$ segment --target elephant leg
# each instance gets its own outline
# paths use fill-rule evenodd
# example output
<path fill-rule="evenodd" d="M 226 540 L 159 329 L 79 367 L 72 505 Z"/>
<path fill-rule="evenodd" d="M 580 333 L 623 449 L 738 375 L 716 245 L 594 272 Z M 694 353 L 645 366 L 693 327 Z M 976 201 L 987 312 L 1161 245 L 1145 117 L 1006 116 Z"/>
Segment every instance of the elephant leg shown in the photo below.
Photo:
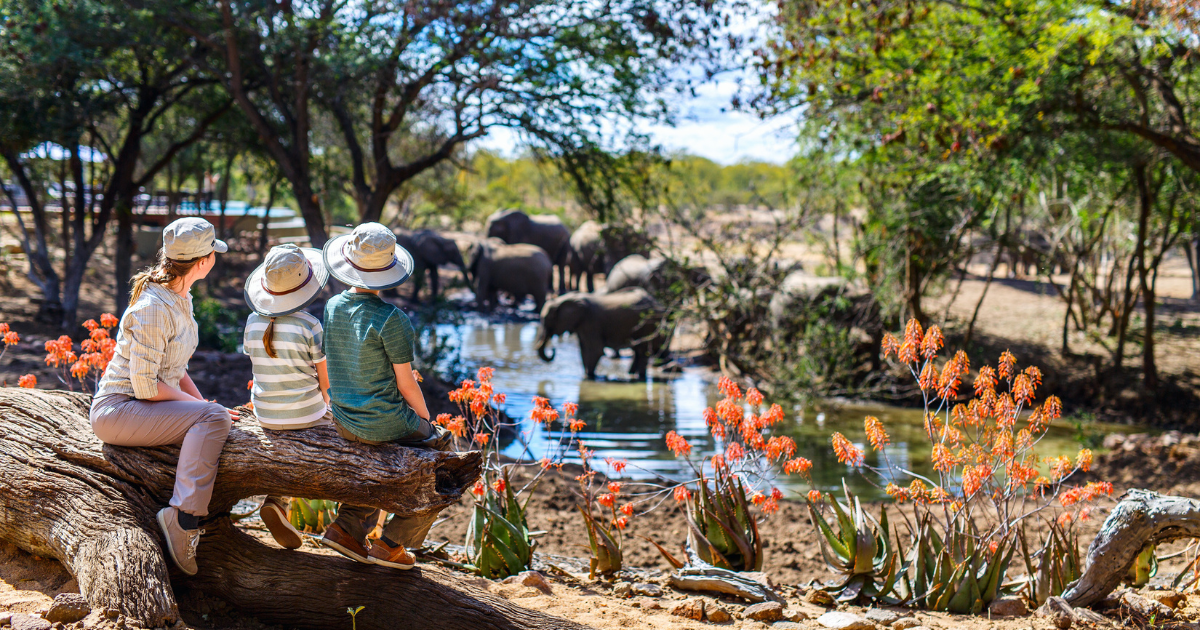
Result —
<path fill-rule="evenodd" d="M 594 279 L 594 273 L 590 270 L 586 272 L 587 290 L 590 294 L 595 292 Z"/>
<path fill-rule="evenodd" d="M 646 349 L 645 345 L 639 345 L 633 347 L 634 357 L 628 373 L 636 375 L 639 380 L 646 380 L 648 362 L 649 358 Z"/>
<path fill-rule="evenodd" d="M 582 335 L 579 335 L 580 346 L 582 362 L 585 369 L 587 380 L 596 380 L 596 368 L 603 354 L 603 347 L 596 344 L 587 342 Z"/>
<path fill-rule="evenodd" d="M 430 266 L 430 302 L 435 302 L 439 293 L 439 285 L 438 266 Z"/>

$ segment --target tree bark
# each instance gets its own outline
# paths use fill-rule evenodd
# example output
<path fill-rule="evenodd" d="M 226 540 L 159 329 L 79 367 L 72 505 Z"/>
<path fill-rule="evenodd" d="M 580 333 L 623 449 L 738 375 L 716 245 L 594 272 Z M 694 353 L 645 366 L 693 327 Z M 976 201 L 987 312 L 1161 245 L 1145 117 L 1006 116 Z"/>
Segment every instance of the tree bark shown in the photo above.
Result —
<path fill-rule="evenodd" d="M 1138 555 L 1147 544 L 1159 544 L 1182 538 L 1200 538 L 1200 501 L 1137 489 L 1128 491 L 1110 514 L 1090 546 L 1084 571 L 1080 579 L 1070 585 L 1062 595 L 1074 607 L 1091 605 L 1102 600 L 1119 585 Z"/>
<path fill-rule="evenodd" d="M 129 448 L 102 444 L 92 433 L 87 418 L 90 397 L 69 392 L 0 388 L 0 425 L 6 438 L 0 441 L 0 538 L 32 553 L 60 560 L 77 579 L 82 594 L 93 607 L 113 608 L 148 628 L 170 625 L 180 617 L 172 583 L 219 597 L 265 622 L 300 628 L 345 627 L 347 607 L 366 606 L 356 621 L 364 630 L 403 627 L 409 630 L 444 628 L 578 628 L 582 626 L 522 608 L 458 582 L 450 571 L 425 565 L 407 572 L 351 562 L 342 558 L 274 548 L 234 529 L 228 512 L 240 498 L 264 494 L 299 496 L 376 506 L 405 518 L 426 521 L 457 500 L 479 476 L 482 462 L 479 452 L 445 453 L 389 445 L 365 446 L 343 440 L 329 427 L 283 432 L 265 431 L 252 421 L 235 425 L 223 450 L 199 556 L 200 574 L 190 578 L 168 568 L 154 516 L 171 495 L 179 447 Z"/>

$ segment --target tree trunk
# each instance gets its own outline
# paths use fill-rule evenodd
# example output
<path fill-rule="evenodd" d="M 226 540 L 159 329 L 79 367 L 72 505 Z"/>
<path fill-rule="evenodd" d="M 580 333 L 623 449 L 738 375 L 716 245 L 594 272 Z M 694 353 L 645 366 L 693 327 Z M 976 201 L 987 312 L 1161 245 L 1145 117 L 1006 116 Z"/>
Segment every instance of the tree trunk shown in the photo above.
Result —
<path fill-rule="evenodd" d="M 260 262 L 264 261 L 268 248 L 270 213 L 271 208 L 275 200 L 278 185 L 280 180 L 278 177 L 272 179 L 269 189 L 266 204 L 260 229 L 258 247 L 258 258 Z"/>
<path fill-rule="evenodd" d="M 74 575 L 91 606 L 116 609 L 146 627 L 170 626 L 179 616 L 171 581 L 221 598 L 265 622 L 299 628 L 345 627 L 347 607 L 366 606 L 357 619 L 364 630 L 403 627 L 407 630 L 474 628 L 583 628 L 579 625 L 521 608 L 457 581 L 454 573 L 429 565 L 405 572 L 351 562 L 343 558 L 276 549 L 235 530 L 229 519 L 230 508 L 243 497 L 265 494 L 308 497 L 375 506 L 410 519 L 427 521 L 456 501 L 479 476 L 482 463 L 479 453 L 445 453 L 388 445 L 370 447 L 344 441 L 329 427 L 283 432 L 265 431 L 252 421 L 236 425 L 225 444 L 199 554 L 200 574 L 191 578 L 168 569 L 154 517 L 171 495 L 179 447 L 129 448 L 104 445 L 92 433 L 87 418 L 90 396 L 65 392 L 0 388 L 0 424 L 6 439 L 0 441 L 0 538 L 32 553 L 58 559 Z"/>
<path fill-rule="evenodd" d="M 1082 576 L 1063 593 L 1063 598 L 1074 607 L 1091 605 L 1102 600 L 1119 585 L 1138 555 L 1147 544 L 1159 544 L 1182 538 L 1200 538 L 1200 502 L 1187 498 L 1162 495 L 1147 490 L 1129 490 L 1103 524 L 1102 528 L 1089 547 L 1087 560 Z"/>
<path fill-rule="evenodd" d="M 121 317 L 128 305 L 130 286 L 130 280 L 132 276 L 132 260 L 134 248 L 132 216 L 132 211 L 130 207 L 122 203 L 116 207 L 117 229 L 114 268 L 114 303 L 117 317 Z"/>

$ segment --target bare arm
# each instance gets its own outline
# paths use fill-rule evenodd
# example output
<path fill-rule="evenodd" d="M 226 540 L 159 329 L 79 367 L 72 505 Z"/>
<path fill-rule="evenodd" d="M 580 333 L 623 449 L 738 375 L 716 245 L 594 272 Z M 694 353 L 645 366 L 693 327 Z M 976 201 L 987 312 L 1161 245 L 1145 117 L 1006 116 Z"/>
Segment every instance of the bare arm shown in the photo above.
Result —
<path fill-rule="evenodd" d="M 181 401 L 194 402 L 199 400 L 197 396 L 194 396 L 179 389 L 174 388 L 158 380 L 157 385 L 158 392 L 155 396 L 143 399 L 151 402 L 168 401 Z M 184 384 L 181 380 L 181 386 Z M 188 379 L 189 384 L 191 379 Z"/>
<path fill-rule="evenodd" d="M 159 395 L 154 398 L 148 399 L 153 401 L 162 400 L 175 400 L 207 402 L 200 393 L 190 376 L 185 372 L 180 381 L 180 389 L 171 388 L 160 381 L 158 383 Z M 232 420 L 238 420 L 241 414 L 236 410 L 226 408 Z M 165 394 L 169 396 L 178 395 L 181 397 L 159 398 Z"/>
<path fill-rule="evenodd" d="M 393 364 L 399 390 L 406 401 L 419 417 L 428 421 L 429 414 L 422 391 L 414 376 L 410 362 L 402 364 Z"/>
<path fill-rule="evenodd" d="M 328 374 L 327 361 L 323 360 L 316 364 L 319 388 L 323 398 L 327 406 L 330 404 L 329 389 L 330 386 Z"/>
<path fill-rule="evenodd" d="M 204 401 L 204 399 L 188 373 L 186 371 L 180 381 L 180 389 L 183 393 L 187 394 L 200 401 Z"/>

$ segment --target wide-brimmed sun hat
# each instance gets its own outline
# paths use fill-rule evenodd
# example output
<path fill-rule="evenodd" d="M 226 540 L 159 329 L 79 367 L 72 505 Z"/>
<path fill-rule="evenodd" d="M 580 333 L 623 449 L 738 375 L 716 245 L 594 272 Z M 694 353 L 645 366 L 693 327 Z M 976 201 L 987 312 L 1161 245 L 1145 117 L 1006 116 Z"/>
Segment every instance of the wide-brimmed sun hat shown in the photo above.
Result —
<path fill-rule="evenodd" d="M 323 249 L 324 261 L 331 275 L 338 280 L 351 286 L 373 290 L 381 290 L 396 287 L 408 280 L 414 270 L 414 259 L 406 249 L 396 244 L 396 237 L 386 226 L 372 222 L 359 225 L 349 234 L 336 237 L 327 241 Z"/>
<path fill-rule="evenodd" d="M 258 314 L 268 317 L 278 317 L 298 311 L 310 304 L 328 281 L 329 274 L 323 261 L 321 251 L 314 248 L 302 248 L 289 244 L 274 247 L 269 251 L 262 264 L 251 273 L 246 281 L 244 292 L 247 304 Z"/>
<path fill-rule="evenodd" d="M 178 218 L 163 229 L 163 250 L 166 258 L 180 262 L 189 262 L 206 256 L 213 252 L 224 253 L 229 249 L 224 241 L 216 239 L 214 225 L 203 219 L 194 217 Z"/>

